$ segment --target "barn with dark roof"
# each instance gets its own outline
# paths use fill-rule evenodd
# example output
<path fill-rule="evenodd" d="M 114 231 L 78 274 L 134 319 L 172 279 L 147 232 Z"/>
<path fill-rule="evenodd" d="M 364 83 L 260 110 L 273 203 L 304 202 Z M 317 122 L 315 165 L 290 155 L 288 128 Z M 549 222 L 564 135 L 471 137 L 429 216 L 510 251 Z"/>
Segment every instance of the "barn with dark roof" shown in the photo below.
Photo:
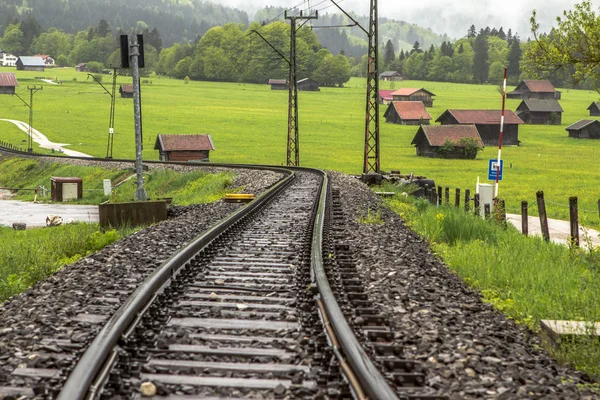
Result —
<path fill-rule="evenodd" d="M 600 116 L 600 102 L 592 102 L 588 108 L 586 109 L 590 111 L 589 115 L 592 116 Z"/>
<path fill-rule="evenodd" d="M 425 125 L 421 125 L 414 138 L 411 143 L 416 147 L 417 156 L 431 157 L 434 158 L 440 157 L 447 158 L 466 158 L 475 159 L 477 152 L 475 151 L 467 152 L 461 151 L 460 147 L 464 147 L 464 138 L 475 144 L 482 149 L 484 145 L 475 125 L 437 125 L 433 126 Z M 440 149 L 450 142 L 457 149 L 453 152 L 441 152 Z"/>
<path fill-rule="evenodd" d="M 466 124 L 471 125 L 475 125 L 483 142 L 487 146 L 497 146 L 499 141 L 501 110 L 461 110 L 447 109 L 436 121 L 443 125 Z M 519 146 L 518 131 L 518 126 L 524 122 L 511 110 L 506 110 L 505 114 L 503 134 L 503 145 L 512 146 Z"/>
<path fill-rule="evenodd" d="M 422 102 L 410 101 L 392 101 L 384 114 L 385 122 L 406 125 L 414 125 L 429 124 L 429 122 L 432 118 L 426 110 L 424 105 Z"/>
<path fill-rule="evenodd" d="M 209 154 L 211 150 L 215 150 L 210 134 L 158 134 L 156 140 L 154 149 L 159 151 L 159 159 L 162 161 L 188 161 L 192 160 L 199 161 L 209 161 Z"/>
<path fill-rule="evenodd" d="M 596 120 L 587 120 L 583 119 L 565 128 L 568 132 L 568 136 L 571 138 L 590 139 L 600 139 L 600 121 Z"/>
<path fill-rule="evenodd" d="M 556 90 L 550 81 L 546 80 L 523 80 L 513 91 L 506 93 L 506 97 L 512 99 L 553 99 L 557 100 L 561 98 L 561 92 Z"/>
<path fill-rule="evenodd" d="M 268 83 L 271 87 L 271 90 L 288 90 L 289 88 L 288 83 L 286 79 L 269 79 Z"/>
<path fill-rule="evenodd" d="M 46 66 L 45 61 L 40 57 L 36 57 L 22 56 L 17 59 L 16 66 L 17 70 L 24 71 L 44 71 Z"/>
<path fill-rule="evenodd" d="M 519 105 L 516 110 L 517 115 L 527 124 L 536 124 L 557 125 L 561 124 L 563 110 L 557 100 L 551 99 L 528 99 L 522 101 Z"/>
<path fill-rule="evenodd" d="M 18 84 L 16 77 L 14 73 L 0 73 L 0 94 L 7 94 L 11 95 L 15 94 L 15 90 Z"/>

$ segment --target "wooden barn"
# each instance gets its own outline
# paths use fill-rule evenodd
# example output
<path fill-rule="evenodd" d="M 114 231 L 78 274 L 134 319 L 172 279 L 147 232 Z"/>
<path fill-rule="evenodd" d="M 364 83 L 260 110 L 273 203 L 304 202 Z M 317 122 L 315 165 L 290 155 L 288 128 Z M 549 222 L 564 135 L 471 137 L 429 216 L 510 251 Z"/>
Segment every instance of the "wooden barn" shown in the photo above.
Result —
<path fill-rule="evenodd" d="M 501 110 L 455 110 L 447 109 L 436 121 L 444 125 L 453 125 L 457 124 L 464 125 L 475 125 L 479 133 L 481 139 L 486 146 L 497 146 L 499 141 Z M 524 123 L 512 110 L 506 110 L 505 115 L 503 135 L 503 145 L 510 146 L 519 146 L 518 131 L 518 125 Z"/>
<path fill-rule="evenodd" d="M 516 109 L 517 114 L 526 124 L 536 124 L 559 125 L 561 124 L 563 110 L 557 100 L 551 99 L 529 99 L 527 100 L 523 100 Z"/>
<path fill-rule="evenodd" d="M 378 100 L 379 104 L 383 104 L 386 105 L 390 103 L 393 99 L 392 93 L 396 91 L 394 90 L 379 90 L 378 95 Z"/>
<path fill-rule="evenodd" d="M 434 94 L 422 88 L 401 88 L 392 93 L 393 99 L 395 101 L 421 101 L 427 107 L 433 107 L 433 98 Z"/>
<path fill-rule="evenodd" d="M 215 150 L 210 134 L 158 134 L 156 140 L 154 149 L 159 151 L 159 159 L 162 161 L 188 161 L 192 160 L 209 162 L 209 154 L 211 150 Z"/>
<path fill-rule="evenodd" d="M 600 116 L 600 102 L 592 102 L 588 108 L 586 109 L 590 111 L 589 115 L 592 116 Z"/>
<path fill-rule="evenodd" d="M 76 72 L 87 72 L 87 63 L 79 63 L 81 64 L 77 64 L 75 67 Z"/>
<path fill-rule="evenodd" d="M 288 90 L 289 88 L 288 83 L 286 79 L 269 79 L 268 84 L 271 85 L 271 90 Z"/>
<path fill-rule="evenodd" d="M 39 71 L 44 72 L 46 65 L 44 61 L 41 57 L 27 57 L 23 56 L 18 58 L 16 64 L 17 70 L 22 71 Z"/>
<path fill-rule="evenodd" d="M 557 100 L 561 98 L 561 92 L 556 90 L 550 81 L 546 80 L 523 80 L 513 91 L 506 93 L 506 98 L 517 99 L 552 99 Z"/>
<path fill-rule="evenodd" d="M 384 114 L 385 122 L 406 125 L 423 125 L 421 124 L 429 125 L 429 123 L 432 118 L 426 110 L 424 105 L 422 102 L 410 101 L 392 101 Z"/>
<path fill-rule="evenodd" d="M 395 71 L 386 71 L 379 75 L 379 80 L 386 81 L 402 81 L 403 77 L 399 72 Z"/>
<path fill-rule="evenodd" d="M 455 152 L 447 153 L 442 153 L 439 151 L 442 146 L 448 142 L 452 142 L 454 146 L 461 147 L 459 143 L 461 139 L 469 138 L 475 141 L 481 149 L 484 145 L 475 125 L 421 125 L 411 143 L 416 146 L 416 152 L 417 156 L 429 157 L 436 158 L 440 157 L 447 158 L 463 159 L 467 158 L 474 159 L 477 153 L 473 152 L 467 154 L 460 150 Z"/>
<path fill-rule="evenodd" d="M 16 77 L 14 73 L 0 73 L 0 94 L 15 95 L 15 90 L 18 85 Z"/>
<path fill-rule="evenodd" d="M 319 84 L 318 82 L 309 78 L 307 78 L 297 81 L 297 89 L 301 91 L 320 91 Z"/>
<path fill-rule="evenodd" d="M 568 136 L 571 138 L 592 139 L 600 139 L 600 121 L 596 120 L 581 120 L 565 128 L 568 132 Z"/>
<path fill-rule="evenodd" d="M 119 90 L 119 92 L 121 96 L 121 98 L 133 98 L 133 85 L 131 84 L 121 84 Z"/>

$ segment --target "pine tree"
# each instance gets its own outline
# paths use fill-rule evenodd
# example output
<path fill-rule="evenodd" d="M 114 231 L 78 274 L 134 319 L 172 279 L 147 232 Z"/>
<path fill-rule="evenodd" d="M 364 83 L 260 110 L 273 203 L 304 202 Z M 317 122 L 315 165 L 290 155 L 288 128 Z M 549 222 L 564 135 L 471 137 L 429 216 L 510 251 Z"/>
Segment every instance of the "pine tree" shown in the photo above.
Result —
<path fill-rule="evenodd" d="M 473 46 L 474 54 L 473 63 L 473 67 L 474 79 L 476 83 L 484 83 L 487 81 L 488 71 L 489 66 L 488 63 L 488 36 L 483 29 L 476 38 Z"/>
<path fill-rule="evenodd" d="M 471 25 L 469 29 L 468 30 L 467 34 L 467 38 L 475 38 L 477 35 L 476 29 L 474 25 Z"/>
<path fill-rule="evenodd" d="M 463 54 L 464 52 L 464 50 L 463 43 L 461 43 L 458 50 L 458 54 Z"/>
<path fill-rule="evenodd" d="M 162 40 L 160 36 L 160 34 L 156 27 L 154 27 L 152 31 L 149 32 L 147 40 L 147 43 L 151 45 L 157 49 L 157 50 L 159 54 L 162 49 Z"/>
<path fill-rule="evenodd" d="M 502 40 L 506 40 L 507 38 L 506 33 L 504 32 L 502 27 L 501 27 L 498 32 L 498 37 L 502 39 Z"/>
<path fill-rule="evenodd" d="M 395 58 L 395 54 L 394 47 L 391 41 L 391 40 L 388 39 L 385 46 L 383 62 L 384 62 L 384 66 L 387 68 L 392 64 Z"/>
<path fill-rule="evenodd" d="M 98 36 L 102 37 L 106 37 L 107 35 L 111 34 L 111 29 L 110 25 L 106 20 L 102 19 L 99 23 L 96 29 L 96 32 Z"/>
<path fill-rule="evenodd" d="M 506 38 L 507 41 L 509 45 L 510 45 L 513 39 L 512 30 L 509 28 Z"/>
<path fill-rule="evenodd" d="M 420 43 L 417 41 L 415 41 L 412 50 L 410 52 L 410 54 L 413 54 L 414 52 L 421 53 L 424 51 L 420 49 Z"/>
<path fill-rule="evenodd" d="M 399 60 L 402 61 L 406 58 L 405 54 L 403 50 L 402 49 L 399 56 Z"/>
<path fill-rule="evenodd" d="M 515 37 L 512 42 L 509 53 L 508 58 L 507 75 L 511 77 L 519 77 L 521 73 L 520 62 L 522 53 L 519 41 L 517 37 Z"/>

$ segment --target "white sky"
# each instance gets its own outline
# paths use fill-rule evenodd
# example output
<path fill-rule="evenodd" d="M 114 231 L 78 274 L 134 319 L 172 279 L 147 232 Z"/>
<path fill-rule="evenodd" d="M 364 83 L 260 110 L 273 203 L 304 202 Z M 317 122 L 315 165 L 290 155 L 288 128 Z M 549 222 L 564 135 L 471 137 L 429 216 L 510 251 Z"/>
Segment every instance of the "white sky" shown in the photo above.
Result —
<path fill-rule="evenodd" d="M 486 26 L 494 27 L 498 29 L 502 26 L 506 33 L 510 27 L 513 33 L 517 32 L 521 38 L 525 39 L 530 36 L 529 20 L 533 9 L 537 10 L 538 18 L 542 31 L 548 30 L 555 22 L 556 17 L 562 15 L 562 11 L 572 9 L 574 4 L 581 2 L 576 0 L 506 0 L 502 1 L 482 0 L 428 0 L 422 1 L 378 0 L 378 8 L 380 17 L 386 17 L 417 24 L 441 34 L 446 33 L 450 36 L 456 38 L 464 36 L 469 26 L 473 23 L 477 30 Z M 301 8 L 308 8 L 307 4 L 318 9 L 330 6 L 322 12 L 336 13 L 337 9 L 329 0 L 311 0 L 305 3 L 301 0 L 209 0 L 248 11 L 251 19 L 255 10 L 269 5 L 274 6 L 292 7 L 304 4 Z M 347 11 L 353 11 L 362 15 L 367 15 L 369 8 L 370 0 L 340 0 L 339 5 Z M 600 0 L 591 2 L 596 6 Z"/>

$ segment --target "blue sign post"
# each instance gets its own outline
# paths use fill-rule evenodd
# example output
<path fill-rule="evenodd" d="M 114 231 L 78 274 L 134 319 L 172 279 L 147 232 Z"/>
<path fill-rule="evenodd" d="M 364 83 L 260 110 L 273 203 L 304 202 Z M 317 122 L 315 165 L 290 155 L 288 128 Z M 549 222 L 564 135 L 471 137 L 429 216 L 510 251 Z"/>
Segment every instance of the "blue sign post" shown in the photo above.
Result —
<path fill-rule="evenodd" d="M 500 160 L 500 165 L 499 174 L 497 178 L 498 168 L 498 160 L 496 159 L 490 159 L 489 161 L 488 172 L 488 180 L 496 181 L 496 177 L 500 182 L 502 179 L 503 168 L 504 160 Z"/>

